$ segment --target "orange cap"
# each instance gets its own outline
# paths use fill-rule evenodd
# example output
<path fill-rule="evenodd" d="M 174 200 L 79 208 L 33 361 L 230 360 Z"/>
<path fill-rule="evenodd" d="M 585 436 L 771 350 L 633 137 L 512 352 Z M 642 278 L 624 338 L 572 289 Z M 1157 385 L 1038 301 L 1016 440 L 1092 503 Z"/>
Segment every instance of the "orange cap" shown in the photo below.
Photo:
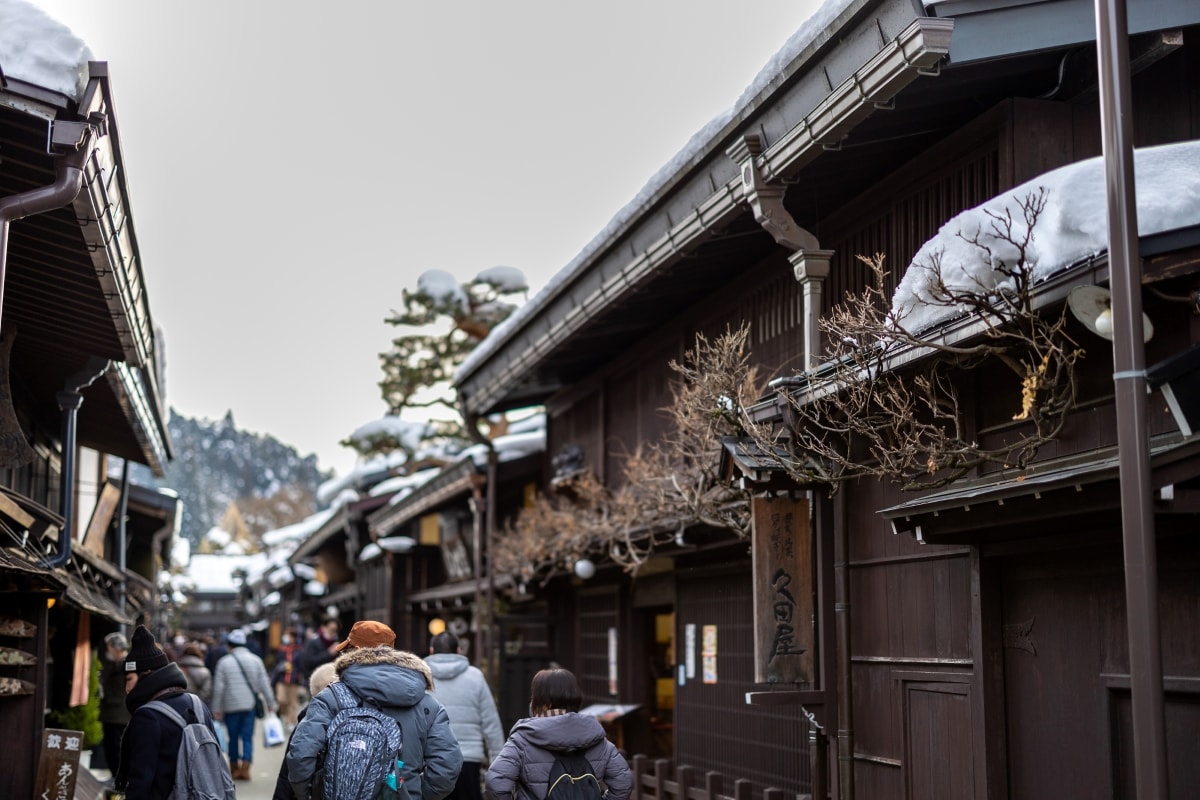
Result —
<path fill-rule="evenodd" d="M 396 634 L 389 626 L 377 621 L 366 620 L 357 622 L 353 625 L 346 639 L 336 646 L 336 650 L 340 651 L 349 646 L 361 648 L 372 648 L 384 646 L 394 646 Z"/>

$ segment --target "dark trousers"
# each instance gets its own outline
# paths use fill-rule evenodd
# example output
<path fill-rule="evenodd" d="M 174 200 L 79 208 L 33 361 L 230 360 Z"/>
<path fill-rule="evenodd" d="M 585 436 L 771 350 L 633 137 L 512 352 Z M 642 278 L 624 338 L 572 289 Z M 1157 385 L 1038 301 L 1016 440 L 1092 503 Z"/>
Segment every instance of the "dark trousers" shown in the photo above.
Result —
<path fill-rule="evenodd" d="M 107 723 L 102 723 L 102 744 L 104 756 L 108 770 L 115 776 L 119 766 L 121 747 L 121 740 L 126 726 L 121 723 Z"/>
<path fill-rule="evenodd" d="M 482 795 L 480 777 L 480 763 L 464 761 L 453 791 L 447 796 L 446 800 L 482 800 Z"/>

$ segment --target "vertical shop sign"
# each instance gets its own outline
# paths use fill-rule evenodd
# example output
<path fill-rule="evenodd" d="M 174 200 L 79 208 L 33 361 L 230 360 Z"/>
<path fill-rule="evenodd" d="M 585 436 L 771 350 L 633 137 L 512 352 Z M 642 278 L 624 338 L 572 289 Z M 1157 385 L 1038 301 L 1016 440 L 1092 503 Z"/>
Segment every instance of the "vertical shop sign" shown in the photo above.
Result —
<path fill-rule="evenodd" d="M 608 662 L 609 684 L 609 693 L 615 697 L 618 693 L 618 650 L 617 629 L 611 626 L 608 630 Z"/>
<path fill-rule="evenodd" d="M 702 683 L 707 684 L 716 684 L 718 679 L 717 668 L 717 625 L 704 625 L 702 629 Z"/>
<path fill-rule="evenodd" d="M 755 497 L 752 502 L 754 597 L 754 678 L 756 683 L 800 683 L 812 681 L 814 632 L 812 577 L 812 545 L 810 531 L 808 502 L 803 499 Z"/>
<path fill-rule="evenodd" d="M 38 768 L 35 798 L 49 800 L 73 800 L 83 739 L 83 733 L 79 731 L 56 729 L 45 729 Z"/>

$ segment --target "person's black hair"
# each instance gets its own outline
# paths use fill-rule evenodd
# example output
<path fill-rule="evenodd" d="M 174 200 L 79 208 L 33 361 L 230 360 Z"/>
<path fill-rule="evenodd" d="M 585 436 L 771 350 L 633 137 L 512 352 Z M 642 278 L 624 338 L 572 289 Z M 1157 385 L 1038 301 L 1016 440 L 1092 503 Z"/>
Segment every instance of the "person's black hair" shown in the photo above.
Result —
<path fill-rule="evenodd" d="M 323 615 L 320 619 L 318 627 L 324 627 L 332 622 L 337 622 L 339 618 L 328 615 Z"/>
<path fill-rule="evenodd" d="M 433 636 L 430 641 L 431 652 L 435 654 L 458 654 L 459 642 L 457 637 L 448 630 Z"/>
<path fill-rule="evenodd" d="M 534 675 L 531 684 L 531 708 L 534 713 L 546 709 L 563 709 L 569 711 L 577 711 L 582 707 L 583 695 L 575 676 L 568 670 L 560 668 L 542 669 Z"/>

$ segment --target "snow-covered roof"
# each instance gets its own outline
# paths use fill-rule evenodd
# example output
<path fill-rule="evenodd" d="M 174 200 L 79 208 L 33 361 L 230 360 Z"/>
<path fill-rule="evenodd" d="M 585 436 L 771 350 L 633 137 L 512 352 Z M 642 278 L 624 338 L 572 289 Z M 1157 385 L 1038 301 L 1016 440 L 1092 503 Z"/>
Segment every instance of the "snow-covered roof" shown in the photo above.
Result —
<path fill-rule="evenodd" d="M 248 555 L 196 554 L 192 556 L 185 573 L 192 591 L 202 593 L 233 592 L 237 590 L 233 575 L 236 569 L 248 573 L 259 565 L 260 561 L 265 561 L 265 555 L 260 553 Z"/>
<path fill-rule="evenodd" d="M 491 331 L 487 337 L 466 357 L 455 373 L 453 380 L 456 384 L 490 357 L 539 309 L 543 307 L 578 275 L 585 271 L 594 256 L 601 252 L 615 237 L 617 233 L 638 216 L 682 169 L 707 152 L 713 142 L 731 122 L 746 112 L 773 83 L 781 79 L 787 66 L 820 37 L 855 0 L 825 0 L 809 19 L 799 27 L 759 72 L 730 108 L 715 117 L 692 136 L 682 149 L 656 172 L 631 201 L 618 211 L 609 222 L 582 250 L 573 260 L 551 278 L 537 294 Z"/>
<path fill-rule="evenodd" d="M 951 288 L 979 293 L 1003 288 L 1002 274 L 993 269 L 994 263 L 1016 264 L 1018 254 L 1012 243 L 998 238 L 993 230 L 994 215 L 1012 215 L 1015 239 L 1020 240 L 1027 228 L 1021 208 L 1022 200 L 1044 188 L 1046 204 L 1033 229 L 1033 240 L 1025 255 L 1035 283 L 1108 248 L 1105 175 L 1102 157 L 1096 157 L 1047 172 L 950 219 L 916 254 L 893 295 L 892 306 L 905 330 L 918 332 L 960 315 L 960 310 L 930 303 L 932 271 L 927 267 L 932 257 L 941 253 L 941 279 Z M 1200 140 L 1134 150 L 1138 232 L 1143 236 L 1200 224 Z M 976 236 L 991 250 L 991 257 L 964 239 Z"/>
<path fill-rule="evenodd" d="M 331 508 L 319 511 L 299 522 L 264 533 L 261 538 L 264 545 L 274 547 L 289 543 L 298 543 L 306 539 L 324 524 L 336 510 Z"/>
<path fill-rule="evenodd" d="M 89 47 L 66 26 L 50 17 L 46 12 L 26 0 L 0 0 L 0 69 L 6 77 L 23 81 L 67 96 L 78 101 L 87 82 L 88 63 L 93 57 Z"/>

